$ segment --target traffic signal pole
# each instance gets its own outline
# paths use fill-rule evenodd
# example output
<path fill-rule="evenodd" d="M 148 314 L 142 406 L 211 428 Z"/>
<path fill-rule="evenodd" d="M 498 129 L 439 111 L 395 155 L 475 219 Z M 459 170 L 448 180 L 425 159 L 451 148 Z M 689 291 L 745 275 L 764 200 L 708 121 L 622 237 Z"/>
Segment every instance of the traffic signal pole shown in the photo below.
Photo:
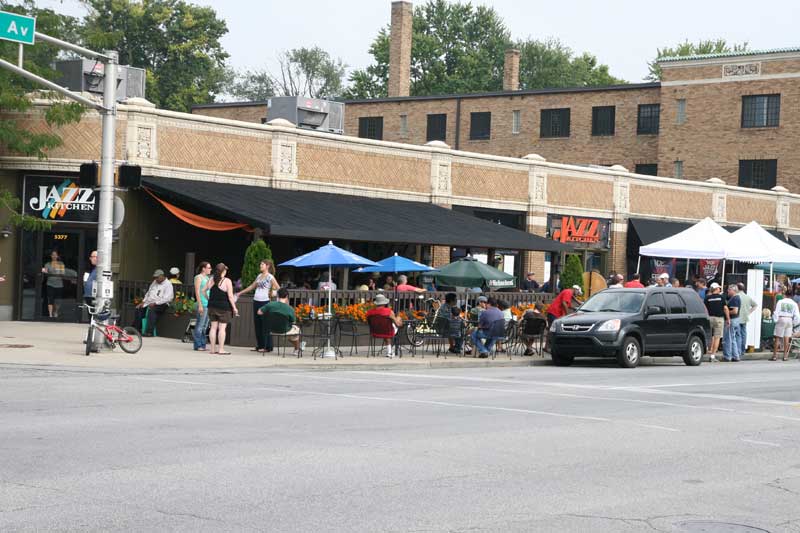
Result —
<path fill-rule="evenodd" d="M 35 38 L 54 45 L 103 62 L 105 79 L 102 105 L 21 68 L 7 61 L 0 59 L 0 67 L 10 71 L 42 85 L 99 112 L 102 118 L 101 174 L 98 198 L 98 225 L 97 246 L 98 256 L 96 280 L 96 293 L 95 306 L 102 307 L 113 300 L 113 289 L 111 265 L 112 253 L 114 188 L 116 114 L 117 110 L 116 103 L 118 56 L 117 52 L 109 51 L 101 53 L 37 32 Z"/>

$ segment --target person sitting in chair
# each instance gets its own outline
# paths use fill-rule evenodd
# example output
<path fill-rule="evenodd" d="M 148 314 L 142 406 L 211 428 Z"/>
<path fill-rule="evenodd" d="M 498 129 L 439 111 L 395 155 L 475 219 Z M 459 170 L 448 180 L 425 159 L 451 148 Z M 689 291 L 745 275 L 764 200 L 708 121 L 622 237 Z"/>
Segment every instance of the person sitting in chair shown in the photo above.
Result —
<path fill-rule="evenodd" d="M 505 322 L 502 311 L 497 306 L 497 301 L 493 298 L 488 298 L 486 309 L 480 314 L 478 326 L 471 334 L 472 340 L 480 358 L 487 358 L 498 338 L 502 338 L 505 333 Z"/>
<path fill-rule="evenodd" d="M 296 322 L 296 315 L 294 310 L 288 303 L 289 294 L 286 288 L 282 287 L 277 290 L 277 300 L 269 302 L 258 309 L 257 314 L 262 315 L 266 317 L 271 316 L 275 318 L 279 317 L 284 320 L 286 324 L 292 324 L 286 332 L 274 331 L 269 333 L 284 333 L 294 348 L 293 355 L 299 355 L 301 350 L 300 341 L 300 329 Z M 266 325 L 273 322 L 267 317 Z"/>
<path fill-rule="evenodd" d="M 383 343 L 386 350 L 385 355 L 390 358 L 394 358 L 393 341 L 398 329 L 403 323 L 401 317 L 396 316 L 392 309 L 388 307 L 389 303 L 389 299 L 382 294 L 378 294 L 373 301 L 376 307 L 368 311 L 366 315 L 368 324 L 371 317 L 379 316 L 388 318 L 392 322 L 393 328 L 393 332 L 392 337 L 382 337 Z"/>

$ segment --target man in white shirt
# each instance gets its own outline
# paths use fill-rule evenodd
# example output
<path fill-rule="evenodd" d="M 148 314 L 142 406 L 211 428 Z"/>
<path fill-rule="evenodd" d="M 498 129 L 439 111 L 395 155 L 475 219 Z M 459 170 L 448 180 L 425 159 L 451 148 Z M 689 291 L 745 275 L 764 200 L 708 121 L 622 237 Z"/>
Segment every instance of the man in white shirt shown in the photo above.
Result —
<path fill-rule="evenodd" d="M 152 336 L 158 322 L 160 318 L 167 309 L 174 296 L 173 284 L 166 277 L 163 270 L 157 269 L 153 274 L 153 281 L 143 299 L 137 306 L 135 322 L 135 326 L 141 331 L 143 336 L 148 337 Z M 142 332 L 142 321 L 147 315 L 147 330 Z"/>
<path fill-rule="evenodd" d="M 791 289 L 787 289 L 785 293 L 785 297 L 777 302 L 775 308 L 773 315 L 775 323 L 773 354 L 772 361 L 777 361 L 778 340 L 782 339 L 783 361 L 787 361 L 790 349 L 794 323 L 800 318 L 800 311 L 796 302 L 792 301 L 792 293 Z"/>
<path fill-rule="evenodd" d="M 608 288 L 622 288 L 625 286 L 623 285 L 624 277 L 620 274 L 615 274 L 612 278 L 613 283 L 608 286 Z"/>

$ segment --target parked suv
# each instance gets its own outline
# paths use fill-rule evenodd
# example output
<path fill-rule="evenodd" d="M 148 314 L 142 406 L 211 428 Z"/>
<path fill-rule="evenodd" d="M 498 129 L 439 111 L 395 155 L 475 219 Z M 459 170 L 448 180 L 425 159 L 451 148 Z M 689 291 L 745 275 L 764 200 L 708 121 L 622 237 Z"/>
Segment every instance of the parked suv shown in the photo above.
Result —
<path fill-rule="evenodd" d="M 554 321 L 549 330 L 551 356 L 554 363 L 560 366 L 569 366 L 576 357 L 615 357 L 621 366 L 628 368 L 637 367 L 642 355 L 661 356 L 682 356 L 686 365 L 695 366 L 700 364 L 710 335 L 710 325 L 707 311 L 703 302 L 694 290 L 687 288 L 652 287 L 645 289 L 607 289 L 596 294 L 590 298 L 572 314 Z"/>

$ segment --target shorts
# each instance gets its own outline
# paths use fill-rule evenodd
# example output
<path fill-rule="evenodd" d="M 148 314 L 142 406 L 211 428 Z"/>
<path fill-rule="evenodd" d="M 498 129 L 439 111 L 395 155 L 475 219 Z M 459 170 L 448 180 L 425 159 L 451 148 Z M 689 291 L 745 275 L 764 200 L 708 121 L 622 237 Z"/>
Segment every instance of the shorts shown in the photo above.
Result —
<path fill-rule="evenodd" d="M 787 317 L 781 317 L 775 322 L 774 336 L 783 338 L 792 337 L 793 331 L 793 323 L 791 318 Z"/>
<path fill-rule="evenodd" d="M 62 298 L 63 287 L 55 287 L 47 285 L 46 290 L 47 299 L 49 304 L 53 304 L 57 300 L 63 299 Z"/>
<path fill-rule="evenodd" d="M 723 317 L 717 317 L 711 316 L 709 318 L 711 330 L 712 337 L 722 337 L 724 328 L 724 321 Z"/>
<path fill-rule="evenodd" d="M 217 322 L 225 324 L 231 322 L 232 316 L 231 310 L 226 310 L 215 308 L 208 308 L 208 313 L 210 322 Z"/>
<path fill-rule="evenodd" d="M 285 334 L 289 340 L 293 342 L 298 340 L 299 338 L 300 333 L 300 329 L 298 325 L 294 324 L 291 327 Z"/>

